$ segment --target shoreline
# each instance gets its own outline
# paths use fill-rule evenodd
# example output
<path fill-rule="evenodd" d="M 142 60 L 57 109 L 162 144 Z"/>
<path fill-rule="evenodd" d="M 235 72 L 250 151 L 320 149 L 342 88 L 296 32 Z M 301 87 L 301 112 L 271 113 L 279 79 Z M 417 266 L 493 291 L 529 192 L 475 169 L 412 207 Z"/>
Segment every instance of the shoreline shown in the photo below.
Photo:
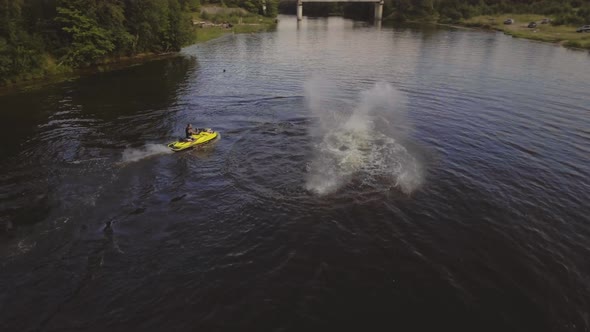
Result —
<path fill-rule="evenodd" d="M 61 72 L 51 73 L 47 73 L 43 75 L 6 84 L 0 84 L 0 95 L 10 94 L 37 88 L 85 76 L 95 75 L 95 74 L 123 69 L 153 61 L 179 56 L 181 51 L 176 52 L 158 53 L 142 53 L 132 56 L 124 56 L 105 59 L 100 63 L 85 67 L 75 69 L 67 68 Z M 218 27 L 199 28 L 194 32 L 195 38 L 193 42 L 183 47 L 188 47 L 204 43 L 224 36 L 231 33 L 239 34 L 246 33 L 255 33 L 267 31 L 275 26 L 275 24 L 262 23 L 260 24 L 239 24 L 230 29 Z M 207 29 L 207 33 L 199 37 L 198 32 Z"/>
<path fill-rule="evenodd" d="M 448 24 L 437 23 L 437 24 L 456 28 L 501 32 L 506 35 L 515 38 L 519 38 L 557 45 L 570 49 L 584 51 L 590 51 L 590 34 L 576 32 L 576 27 L 564 25 L 556 26 L 549 24 L 542 24 L 538 23 L 536 28 L 527 28 L 528 22 L 535 22 L 540 21 L 545 17 L 540 15 L 528 14 L 503 14 L 501 15 L 490 15 L 474 17 L 468 20 L 456 23 Z M 515 17 L 518 23 L 507 25 L 503 25 L 503 20 L 510 17 Z"/>
<path fill-rule="evenodd" d="M 553 27 L 557 31 L 574 30 L 563 33 L 549 31 L 544 34 L 534 34 L 542 29 L 552 30 L 550 25 L 539 26 L 534 29 L 529 29 L 522 25 L 523 17 L 539 18 L 539 15 L 509 14 L 489 16 L 478 16 L 465 21 L 454 23 L 444 23 L 417 21 L 406 21 L 410 23 L 425 23 L 457 29 L 501 32 L 506 35 L 515 38 L 520 38 L 557 45 L 569 49 L 581 51 L 590 51 L 590 34 L 575 33 L 575 27 L 567 26 Z M 164 53 L 142 53 L 132 56 L 124 56 L 105 59 L 100 63 L 86 67 L 75 69 L 65 68 L 62 72 L 48 73 L 40 76 L 5 84 L 0 84 L 0 95 L 8 94 L 78 78 L 99 73 L 123 69 L 136 65 L 180 55 L 181 51 Z M 184 47 L 201 44 L 231 34 L 256 33 L 268 31 L 276 26 L 276 20 L 274 24 L 269 22 L 237 24 L 230 28 L 222 27 L 217 25 L 208 27 L 196 28 L 194 32 L 194 42 Z M 519 24 L 505 25 L 498 23 L 503 17 L 519 17 Z M 574 38 L 567 38 L 574 33 L 579 35 Z M 580 40 L 585 44 L 580 44 Z"/>
<path fill-rule="evenodd" d="M 268 31 L 276 26 L 276 23 L 246 23 L 244 24 L 237 24 L 230 28 L 225 28 L 220 26 L 216 26 L 201 28 L 199 28 L 194 32 L 195 36 L 195 42 L 188 46 L 204 43 L 219 38 L 228 34 L 234 34 L 257 33 L 264 32 Z"/>
<path fill-rule="evenodd" d="M 127 68 L 152 61 L 178 56 L 180 52 L 168 52 L 166 53 L 142 53 L 132 56 L 127 56 L 105 59 L 103 62 L 89 66 L 75 69 L 68 69 L 62 72 L 52 73 L 48 73 L 44 75 L 25 80 L 21 80 L 8 84 L 0 85 L 0 95 L 10 94 L 37 88 L 42 87 L 46 85 L 58 83 L 85 76 L 94 75 L 100 73 L 118 70 Z"/>
<path fill-rule="evenodd" d="M 407 23 L 424 24 L 429 24 L 457 29 L 479 31 L 500 32 L 508 36 L 561 46 L 568 49 L 580 51 L 590 51 L 590 34 L 586 33 L 575 33 L 576 27 L 564 25 L 556 26 L 538 23 L 537 27 L 529 29 L 525 23 L 536 21 L 541 21 L 544 16 L 532 14 L 502 14 L 500 15 L 491 15 L 477 16 L 464 21 L 452 23 L 441 23 L 434 21 L 408 20 Z M 503 18 L 516 17 L 520 19 L 519 22 L 512 25 L 503 25 Z"/>

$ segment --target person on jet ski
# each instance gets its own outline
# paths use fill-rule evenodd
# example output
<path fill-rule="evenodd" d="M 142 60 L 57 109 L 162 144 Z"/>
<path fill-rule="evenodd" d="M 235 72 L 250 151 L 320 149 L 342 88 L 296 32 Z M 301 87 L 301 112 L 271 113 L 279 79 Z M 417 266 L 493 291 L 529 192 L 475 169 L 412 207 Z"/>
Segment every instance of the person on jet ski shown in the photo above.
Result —
<path fill-rule="evenodd" d="M 200 131 L 197 127 L 197 130 L 193 129 L 192 125 L 190 124 L 189 123 L 185 129 L 185 138 L 188 140 L 192 140 L 194 139 L 190 136 L 193 135 L 197 135 L 201 132 Z"/>

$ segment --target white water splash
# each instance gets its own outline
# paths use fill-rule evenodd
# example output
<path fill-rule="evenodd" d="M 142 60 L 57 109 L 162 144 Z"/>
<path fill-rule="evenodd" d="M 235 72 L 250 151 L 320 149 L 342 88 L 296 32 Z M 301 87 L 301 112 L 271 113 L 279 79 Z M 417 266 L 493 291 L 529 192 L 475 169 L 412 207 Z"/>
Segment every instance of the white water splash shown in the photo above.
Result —
<path fill-rule="evenodd" d="M 129 148 L 125 149 L 122 155 L 122 163 L 134 162 L 157 155 L 164 154 L 169 154 L 173 153 L 169 148 L 164 145 L 160 144 L 148 144 L 142 148 L 137 149 Z"/>
<path fill-rule="evenodd" d="M 405 140 L 411 129 L 406 118 L 404 104 L 405 96 L 387 83 L 378 83 L 368 90 L 361 92 L 358 102 L 353 101 L 330 82 L 322 79 L 312 79 L 306 83 L 305 89 L 308 107 L 318 122 L 316 137 L 322 138 L 315 147 L 313 159 L 309 165 L 306 187 L 309 191 L 322 195 L 334 192 L 354 179 L 358 181 L 365 187 L 390 189 L 395 186 L 408 195 L 423 183 L 423 166 L 401 142 Z"/>

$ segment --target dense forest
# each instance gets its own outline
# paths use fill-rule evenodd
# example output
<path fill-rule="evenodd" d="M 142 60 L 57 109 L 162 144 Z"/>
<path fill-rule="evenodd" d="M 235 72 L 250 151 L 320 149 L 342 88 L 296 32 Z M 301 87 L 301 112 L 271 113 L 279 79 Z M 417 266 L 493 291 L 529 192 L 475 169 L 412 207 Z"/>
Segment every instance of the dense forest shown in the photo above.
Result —
<path fill-rule="evenodd" d="M 192 41 L 193 36 L 192 29 L 191 11 L 199 11 L 202 3 L 198 0 L 0 0 L 0 84 L 42 76 L 51 73 L 67 72 L 75 68 L 96 64 L 115 58 L 146 53 L 160 53 L 177 51 L 184 45 Z M 240 6 L 257 14 L 262 12 L 262 0 L 229 0 L 225 2 L 214 0 L 202 2 L 227 6 Z M 274 0 L 266 0 L 267 9 L 263 14 L 276 16 L 278 3 Z"/>
<path fill-rule="evenodd" d="M 467 19 L 473 16 L 509 13 L 523 13 L 547 15 L 554 17 L 553 24 L 569 24 L 573 25 L 590 24 L 590 0 L 385 0 L 384 17 L 393 20 L 425 20 L 445 23 L 458 22 L 463 19 Z M 373 4 L 353 3 L 311 3 L 304 6 L 305 15 L 322 16 L 334 14 L 344 15 L 348 17 L 367 19 L 372 19 L 373 13 Z M 281 3 L 280 10 L 286 13 L 295 13 L 295 2 L 287 0 Z"/>

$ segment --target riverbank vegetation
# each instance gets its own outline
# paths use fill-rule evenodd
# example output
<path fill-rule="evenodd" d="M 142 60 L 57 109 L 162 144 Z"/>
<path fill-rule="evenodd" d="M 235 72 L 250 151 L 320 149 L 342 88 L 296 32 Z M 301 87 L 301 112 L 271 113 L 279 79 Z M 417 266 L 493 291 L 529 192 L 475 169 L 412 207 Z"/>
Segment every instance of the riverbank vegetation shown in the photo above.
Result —
<path fill-rule="evenodd" d="M 551 42 L 559 42 L 565 46 L 583 48 L 590 48 L 590 34 L 579 34 L 575 32 L 576 27 L 590 23 L 590 0 L 384 0 L 384 20 L 398 22 L 413 21 L 461 25 L 473 27 L 489 28 L 503 31 L 512 36 Z M 373 3 L 312 3 L 304 5 L 304 15 L 319 16 L 340 15 L 351 18 L 372 20 L 374 14 Z M 281 3 L 281 12 L 294 14 L 296 8 L 294 0 L 286 0 Z M 538 24 L 537 28 L 530 29 L 526 26 L 531 22 L 541 23 L 542 18 L 551 18 L 550 24 Z M 502 24 L 508 18 L 513 18 L 516 22 L 512 25 Z"/>
<path fill-rule="evenodd" d="M 194 42 L 199 43 L 214 39 L 228 33 L 251 33 L 269 30 L 276 26 L 276 20 L 273 15 L 270 17 L 250 12 L 242 8 L 236 7 L 231 8 L 208 5 L 202 7 L 200 11 L 192 13 L 193 22 L 195 22 L 194 37 Z"/>
<path fill-rule="evenodd" d="M 558 42 L 565 46 L 590 49 L 590 35 L 582 33 L 576 33 L 576 27 L 585 24 L 590 24 L 590 1 L 586 0 L 419 0 L 415 1 L 407 0 L 389 0 L 389 6 L 385 6 L 386 17 L 391 20 L 413 20 L 452 24 L 493 29 L 501 31 L 512 36 L 548 42 Z M 510 18 L 515 20 L 514 24 L 505 25 L 504 21 Z M 528 28 L 529 22 L 536 22 L 538 27 Z M 540 24 L 544 18 L 550 19 L 549 24 Z"/>
<path fill-rule="evenodd" d="M 270 29 L 275 25 L 274 21 L 272 22 L 268 22 L 252 24 L 238 24 L 231 27 L 226 27 L 226 25 L 220 24 L 197 29 L 194 32 L 194 43 L 200 43 L 215 39 L 229 33 L 253 33 L 257 32 L 266 31 Z"/>
<path fill-rule="evenodd" d="M 461 22 L 462 25 L 473 27 L 478 27 L 497 30 L 516 37 L 548 42 L 559 43 L 567 47 L 582 48 L 590 49 L 590 33 L 577 33 L 574 27 L 566 25 L 544 24 L 539 23 L 547 16 L 531 14 L 504 14 L 502 15 L 483 15 L 470 18 Z M 502 23 L 509 18 L 513 19 L 515 23 L 508 25 Z M 539 24 L 534 28 L 528 28 L 529 22 L 535 22 Z"/>
<path fill-rule="evenodd" d="M 212 3 L 223 7 L 232 6 L 242 8 L 248 13 L 243 19 L 255 19 L 253 17 L 276 17 L 278 0 L 227 0 L 150 0 L 0 0 L 0 86 L 54 74 L 67 73 L 77 69 L 132 58 L 140 55 L 178 52 L 182 46 L 214 36 L 220 31 L 196 31 L 197 27 L 193 24 L 195 14 L 199 15 L 202 7 Z M 252 27 L 238 27 L 237 32 L 257 30 Z"/>
<path fill-rule="evenodd" d="M 589 24 L 590 18 L 590 1 L 586 0 L 386 0 L 385 10 L 385 17 L 397 20 L 429 20 L 441 23 L 458 23 L 477 16 L 486 15 L 496 15 L 509 13 L 516 14 L 536 14 L 553 18 L 553 25 L 576 25 Z"/>

